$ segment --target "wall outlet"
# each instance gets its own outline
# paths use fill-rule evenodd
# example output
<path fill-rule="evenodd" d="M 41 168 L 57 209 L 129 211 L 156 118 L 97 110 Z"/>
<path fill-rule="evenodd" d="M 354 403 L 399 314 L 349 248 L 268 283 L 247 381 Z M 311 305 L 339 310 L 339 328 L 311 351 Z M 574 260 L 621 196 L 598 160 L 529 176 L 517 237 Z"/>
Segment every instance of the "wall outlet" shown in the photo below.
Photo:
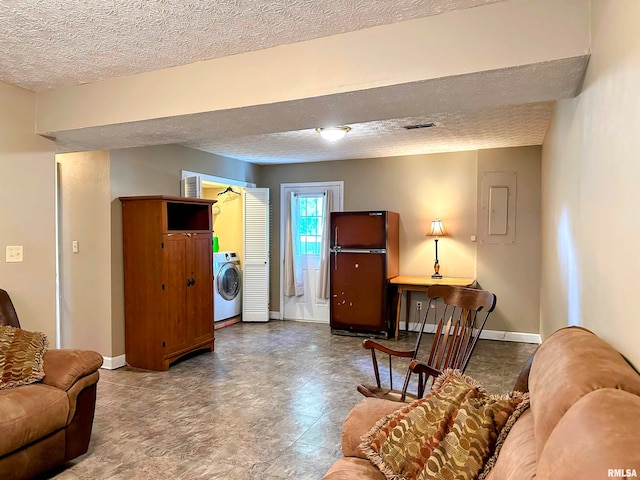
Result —
<path fill-rule="evenodd" d="M 416 302 L 416 306 L 417 310 L 421 311 L 422 309 L 422 303 L 423 302 L 420 301 Z"/>
<path fill-rule="evenodd" d="M 23 246 L 6 246 L 6 262 L 8 263 L 23 262 Z"/>

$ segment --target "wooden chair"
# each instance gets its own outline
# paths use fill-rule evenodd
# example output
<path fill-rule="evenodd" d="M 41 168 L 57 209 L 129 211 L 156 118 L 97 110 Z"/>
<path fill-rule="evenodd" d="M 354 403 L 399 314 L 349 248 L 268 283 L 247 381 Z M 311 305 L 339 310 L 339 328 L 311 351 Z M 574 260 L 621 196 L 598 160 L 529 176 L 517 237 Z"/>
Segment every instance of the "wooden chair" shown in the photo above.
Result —
<path fill-rule="evenodd" d="M 496 296 L 484 290 L 453 286 L 438 285 L 427 288 L 427 296 L 429 300 L 420 328 L 414 350 L 395 350 L 369 339 L 363 341 L 363 347 L 371 351 L 376 385 L 358 385 L 358 391 L 368 397 L 374 397 L 403 402 L 410 402 L 424 395 L 426 386 L 446 368 L 455 368 L 464 372 L 466 368 L 481 332 L 496 304 Z M 393 390 L 392 357 L 409 358 L 409 364 L 401 390 Z M 423 361 L 417 359 L 420 349 L 420 345 L 427 325 L 436 325 L 433 341 L 429 354 Z M 383 352 L 389 356 L 389 387 L 382 387 L 376 351 Z M 416 394 L 407 392 L 413 372 L 418 375 Z M 438 308 L 438 298 L 442 301 L 443 307 Z"/>

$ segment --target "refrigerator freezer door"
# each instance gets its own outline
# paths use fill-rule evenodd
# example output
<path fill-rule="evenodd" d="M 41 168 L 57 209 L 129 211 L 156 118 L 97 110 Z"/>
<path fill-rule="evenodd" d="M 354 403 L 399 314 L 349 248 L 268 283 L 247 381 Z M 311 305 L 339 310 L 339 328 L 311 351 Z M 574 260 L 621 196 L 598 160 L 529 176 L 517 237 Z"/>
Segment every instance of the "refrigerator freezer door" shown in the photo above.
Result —
<path fill-rule="evenodd" d="M 386 284 L 385 271 L 386 255 L 381 253 L 343 253 L 331 254 L 331 328 L 341 330 L 379 332 L 387 332 L 386 291 Z"/>
<path fill-rule="evenodd" d="M 385 249 L 387 245 L 387 212 L 383 211 L 377 211 L 375 212 L 335 212 L 331 214 L 332 238 L 331 237 L 332 247 L 338 246 L 342 248 L 359 249 Z"/>

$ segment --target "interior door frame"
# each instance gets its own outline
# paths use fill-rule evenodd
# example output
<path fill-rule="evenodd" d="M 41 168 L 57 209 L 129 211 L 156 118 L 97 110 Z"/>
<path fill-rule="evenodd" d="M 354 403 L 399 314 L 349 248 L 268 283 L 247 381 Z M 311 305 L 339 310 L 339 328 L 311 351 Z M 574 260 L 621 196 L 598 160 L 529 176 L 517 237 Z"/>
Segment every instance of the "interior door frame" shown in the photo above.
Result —
<path fill-rule="evenodd" d="M 278 320 L 284 320 L 284 261 L 285 237 L 287 214 L 287 202 L 286 197 L 289 192 L 296 189 L 337 187 L 340 193 L 338 199 L 333 199 L 334 204 L 332 211 L 343 211 L 344 205 L 344 181 L 329 181 L 325 182 L 282 183 L 280 186 L 280 243 L 279 247 L 280 253 L 280 278 L 279 311 Z"/>
<path fill-rule="evenodd" d="M 204 181 L 221 184 L 228 185 L 243 187 L 255 188 L 256 186 L 255 182 L 250 182 L 233 179 L 224 177 L 220 177 L 212 175 L 199 172 L 195 172 L 186 170 L 181 170 L 181 180 L 188 177 L 199 176 Z"/>

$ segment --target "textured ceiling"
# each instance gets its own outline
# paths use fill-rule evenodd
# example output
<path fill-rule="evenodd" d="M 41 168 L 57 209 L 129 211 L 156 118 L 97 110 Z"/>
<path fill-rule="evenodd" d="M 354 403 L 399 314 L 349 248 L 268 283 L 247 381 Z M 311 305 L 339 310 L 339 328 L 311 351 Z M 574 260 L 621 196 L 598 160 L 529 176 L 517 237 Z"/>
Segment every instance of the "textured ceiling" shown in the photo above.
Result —
<path fill-rule="evenodd" d="M 120 76 L 124 76 L 321 37 L 497 2 L 498 0 L 222 0 L 211 1 L 190 0 L 1 0 L 0 5 L 0 44 L 2 48 L 0 59 L 0 80 L 36 91 L 62 86 L 82 84 Z"/>
<path fill-rule="evenodd" d="M 552 102 L 486 108 L 467 112 L 433 114 L 425 116 L 350 124 L 351 130 L 342 141 L 328 142 L 321 138 L 314 129 L 241 137 L 232 141 L 223 141 L 193 146 L 233 158 L 264 164 L 300 162 L 300 152 L 304 152 L 304 161 L 319 161 L 335 159 L 370 158 L 375 151 L 375 157 L 386 157 L 530 145 L 538 145 L 542 143 L 553 106 Z M 431 123 L 436 123 L 432 128 L 406 130 L 404 126 Z"/>
<path fill-rule="evenodd" d="M 288 102 L 56 132 L 58 152 L 120 148 L 173 143 L 261 164 L 379 157 L 540 144 L 544 137 L 555 99 L 572 97 L 578 93 L 588 60 L 586 56 L 510 68 Z M 64 0 L 3 0 L 0 4 L 0 81 L 39 91 L 77 85 L 286 44 L 489 4 L 503 0 L 220 0 L 213 2 L 189 0 L 86 0 L 75 2 Z M 330 144 L 320 139 L 313 127 L 331 124 L 334 119 L 353 128 L 344 141 Z M 402 126 L 435 121 L 436 128 L 407 131 Z"/>

